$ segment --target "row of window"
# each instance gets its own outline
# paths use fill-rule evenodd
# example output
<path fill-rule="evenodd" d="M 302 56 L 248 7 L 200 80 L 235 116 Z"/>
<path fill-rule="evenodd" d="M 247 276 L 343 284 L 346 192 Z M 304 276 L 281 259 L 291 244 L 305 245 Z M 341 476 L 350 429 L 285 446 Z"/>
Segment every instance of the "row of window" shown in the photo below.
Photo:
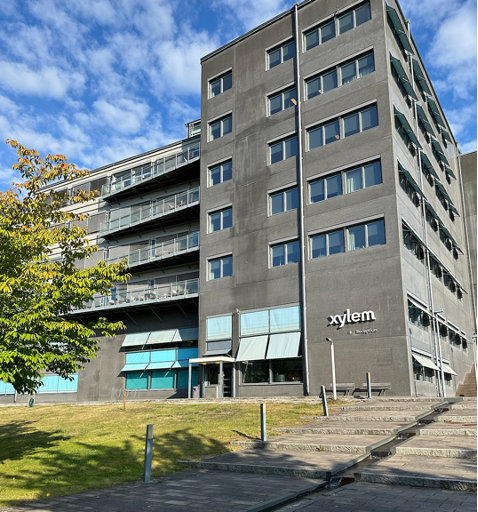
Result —
<path fill-rule="evenodd" d="M 295 382 L 302 382 L 303 378 L 302 363 L 302 358 L 292 359 L 280 359 L 253 361 L 245 361 L 241 363 L 242 377 L 241 382 L 244 384 Z"/>
<path fill-rule="evenodd" d="M 348 252 L 384 244 L 386 243 L 384 219 L 372 222 L 344 228 L 326 233 L 315 235 L 309 237 L 309 250 L 310 258 L 313 259 L 340 253 Z M 293 240 L 270 246 L 270 268 L 300 262 L 300 244 L 298 240 Z M 209 279 L 213 280 L 233 275 L 232 260 L 232 255 L 226 256 L 209 260 Z"/>
<path fill-rule="evenodd" d="M 125 388 L 128 390 L 150 390 L 183 389 L 188 388 L 189 371 L 188 367 L 183 369 L 167 369 L 151 371 L 132 371 L 126 373 L 126 383 Z M 192 370 L 192 386 L 197 386 L 198 382 L 198 370 L 195 366 Z"/>
<path fill-rule="evenodd" d="M 432 383 L 435 381 L 436 375 L 435 377 L 436 370 L 431 369 L 423 366 L 418 363 L 418 362 L 414 360 L 413 363 L 414 380 L 417 381 L 428 382 Z M 452 376 L 450 373 L 444 372 L 446 386 L 452 386 Z"/>

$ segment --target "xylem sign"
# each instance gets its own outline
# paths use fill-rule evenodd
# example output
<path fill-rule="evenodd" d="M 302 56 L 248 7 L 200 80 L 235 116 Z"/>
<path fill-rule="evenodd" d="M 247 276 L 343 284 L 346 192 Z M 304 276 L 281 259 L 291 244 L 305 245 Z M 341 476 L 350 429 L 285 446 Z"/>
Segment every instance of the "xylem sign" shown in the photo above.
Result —
<path fill-rule="evenodd" d="M 338 325 L 340 330 L 345 324 L 362 322 L 376 320 L 374 312 L 370 310 L 371 311 L 356 312 L 351 314 L 348 308 L 344 314 L 345 315 L 332 315 L 329 317 L 330 325 Z"/>

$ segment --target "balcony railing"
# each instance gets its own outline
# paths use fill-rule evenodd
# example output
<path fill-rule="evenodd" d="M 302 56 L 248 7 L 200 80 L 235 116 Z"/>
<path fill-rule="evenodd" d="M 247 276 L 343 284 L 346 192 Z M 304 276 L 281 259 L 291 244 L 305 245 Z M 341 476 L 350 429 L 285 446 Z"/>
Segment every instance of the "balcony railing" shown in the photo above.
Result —
<path fill-rule="evenodd" d="M 168 258 L 196 250 L 199 248 L 199 231 L 194 233 L 161 243 L 154 246 L 145 247 L 137 250 L 132 250 L 130 245 L 129 253 L 125 255 L 108 258 L 108 264 L 116 263 L 127 257 L 129 267 Z"/>
<path fill-rule="evenodd" d="M 122 208 L 111 211 L 109 221 L 100 224 L 100 234 L 107 234 L 131 227 L 138 224 L 164 216 L 199 203 L 199 187 L 197 187 L 160 200 L 154 200 L 143 206 Z M 114 218 L 111 218 L 113 214 Z"/>
<path fill-rule="evenodd" d="M 113 289 L 109 295 L 99 295 L 94 297 L 93 300 L 80 307 L 72 307 L 72 311 L 77 312 L 85 312 L 93 310 L 123 307 L 137 306 L 143 304 L 157 303 L 196 297 L 198 296 L 199 286 L 199 279 L 194 279 L 181 281 L 149 287 L 134 289 L 119 290 Z"/>
<path fill-rule="evenodd" d="M 101 194 L 103 197 L 111 195 L 167 173 L 198 159 L 200 155 L 200 143 L 198 142 L 181 151 L 159 159 L 151 165 L 145 166 L 139 169 L 134 169 L 115 180 L 102 186 Z"/>

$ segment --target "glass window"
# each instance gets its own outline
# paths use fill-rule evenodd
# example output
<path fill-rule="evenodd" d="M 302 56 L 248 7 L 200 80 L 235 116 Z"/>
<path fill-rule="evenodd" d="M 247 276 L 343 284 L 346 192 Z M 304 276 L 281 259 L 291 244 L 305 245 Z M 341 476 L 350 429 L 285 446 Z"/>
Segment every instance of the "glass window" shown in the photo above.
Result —
<path fill-rule="evenodd" d="M 280 48 L 269 53 L 269 68 L 273 68 L 281 63 L 281 57 L 282 53 Z"/>
<path fill-rule="evenodd" d="M 232 73 L 230 73 L 225 76 L 224 76 L 222 80 L 223 84 L 223 92 L 231 88 L 232 88 Z"/>
<path fill-rule="evenodd" d="M 328 234 L 328 251 L 329 255 L 340 253 L 344 252 L 345 249 L 344 244 L 344 234 L 342 230 Z"/>
<path fill-rule="evenodd" d="M 220 137 L 221 135 L 221 122 L 219 121 L 214 123 L 213 122 L 210 126 L 211 132 L 211 140 L 214 140 Z"/>
<path fill-rule="evenodd" d="M 371 108 L 361 112 L 362 124 L 362 131 L 365 131 L 378 125 L 378 122 L 377 107 L 375 106 Z"/>
<path fill-rule="evenodd" d="M 295 44 L 292 40 L 292 42 L 288 43 L 277 49 L 272 50 L 268 53 L 269 59 L 269 69 L 270 69 L 294 57 L 295 53 Z"/>
<path fill-rule="evenodd" d="M 370 4 L 368 3 L 356 9 L 355 12 L 356 26 L 359 26 L 367 21 L 371 20 L 371 11 Z"/>
<path fill-rule="evenodd" d="M 283 265 L 285 265 L 285 245 L 279 245 L 272 248 L 272 266 L 275 267 Z"/>
<path fill-rule="evenodd" d="M 282 47 L 282 61 L 284 62 L 288 60 L 293 58 L 295 55 L 295 44 L 296 43 L 292 42 Z"/>
<path fill-rule="evenodd" d="M 287 264 L 292 263 L 296 263 L 300 261 L 300 248 L 299 243 L 300 242 L 296 241 L 295 242 L 287 244 Z"/>
<path fill-rule="evenodd" d="M 342 195 L 342 174 L 337 175 L 333 176 L 326 179 L 327 199 L 338 196 L 338 195 Z"/>
<path fill-rule="evenodd" d="M 334 121 L 334 122 L 327 124 L 324 126 L 325 138 L 325 144 L 328 144 L 336 141 L 340 139 L 340 136 L 339 121 Z"/>
<path fill-rule="evenodd" d="M 227 314 L 226 316 L 207 318 L 207 340 L 215 340 L 232 338 L 232 316 Z"/>
<path fill-rule="evenodd" d="M 284 142 L 285 148 L 285 159 L 296 156 L 298 151 L 297 138 L 298 137 L 294 137 L 289 139 L 288 139 Z"/>
<path fill-rule="evenodd" d="M 299 196 L 298 189 L 299 188 L 295 187 L 286 191 L 282 191 L 271 195 L 271 213 L 272 215 L 286 211 L 297 209 L 299 205 Z"/>
<path fill-rule="evenodd" d="M 350 193 L 359 190 L 363 188 L 362 177 L 362 168 L 361 168 L 346 172 L 347 193 Z"/>
<path fill-rule="evenodd" d="M 271 361 L 271 366 L 273 382 L 301 382 L 303 377 L 302 374 L 302 360 L 298 358 L 299 359 L 275 359 Z"/>
<path fill-rule="evenodd" d="M 223 119 L 210 123 L 210 139 L 211 141 L 223 136 L 231 132 L 232 132 L 232 116 L 230 115 Z"/>
<path fill-rule="evenodd" d="M 357 133 L 360 132 L 359 114 L 358 113 L 344 118 L 344 133 L 345 137 L 347 137 Z"/>
<path fill-rule="evenodd" d="M 223 277 L 227 277 L 232 275 L 232 256 L 226 256 L 228 257 L 219 258 L 209 261 L 209 270 L 210 268 L 209 276 L 210 280 L 218 279 Z"/>
<path fill-rule="evenodd" d="M 307 82 L 306 86 L 307 88 L 307 99 L 310 99 L 321 94 L 320 76 Z"/>
<path fill-rule="evenodd" d="M 306 35 L 305 39 L 306 43 L 306 51 L 307 51 L 319 45 L 319 33 L 318 29 L 315 30 Z"/>
<path fill-rule="evenodd" d="M 214 212 L 210 214 L 210 232 L 212 232 L 229 228 L 232 226 L 232 208 L 227 208 L 220 211 Z"/>
<path fill-rule="evenodd" d="M 272 247 L 272 266 L 275 267 L 293 263 L 300 261 L 300 248 L 298 240 L 297 241 L 287 243 L 278 245 Z"/>
<path fill-rule="evenodd" d="M 280 93 L 269 98 L 269 107 L 270 115 L 277 113 L 290 107 L 296 105 L 297 101 L 297 92 L 295 87 Z"/>
<path fill-rule="evenodd" d="M 375 163 L 364 166 L 365 180 L 365 187 L 368 187 L 382 183 L 381 166 L 380 161 Z"/>
<path fill-rule="evenodd" d="M 175 388 L 175 384 L 176 370 L 159 370 L 157 371 L 153 371 L 151 375 L 151 389 L 170 389 Z"/>
<path fill-rule="evenodd" d="M 232 179 L 232 161 L 228 161 L 221 164 L 210 169 L 210 187 L 218 184 Z"/>
<path fill-rule="evenodd" d="M 327 255 L 326 244 L 326 235 L 319 235 L 311 238 L 312 250 L 312 258 L 317 258 L 322 257 Z"/>
<path fill-rule="evenodd" d="M 148 389 L 148 376 L 149 378 L 148 372 L 137 371 L 135 372 L 126 372 L 126 383 L 125 387 L 127 390 L 134 389 Z"/>
<path fill-rule="evenodd" d="M 217 231 L 221 229 L 221 212 L 217 212 L 217 213 L 210 214 L 210 232 L 212 232 Z"/>
<path fill-rule="evenodd" d="M 348 250 L 351 251 L 364 248 L 366 247 L 365 236 L 365 225 L 361 225 L 363 226 L 358 226 L 348 229 Z"/>
<path fill-rule="evenodd" d="M 323 145 L 323 131 L 322 127 L 318 127 L 308 132 L 309 138 L 309 150 L 310 150 L 314 149 Z"/>
<path fill-rule="evenodd" d="M 347 64 L 341 67 L 341 69 L 342 85 L 354 81 L 356 78 L 356 65 L 355 61 L 352 62 Z"/>
<path fill-rule="evenodd" d="M 338 83 L 337 82 L 337 72 L 338 71 L 334 70 L 333 71 L 322 76 L 323 90 L 324 93 L 337 87 Z"/>
<path fill-rule="evenodd" d="M 374 56 L 375 55 L 371 54 L 366 56 L 359 59 L 358 60 L 358 66 L 359 70 L 358 74 L 360 78 L 367 75 L 375 71 L 374 62 Z"/>
<path fill-rule="evenodd" d="M 320 28 L 321 36 L 321 42 L 322 44 L 331 39 L 335 37 L 336 33 L 335 32 L 335 20 L 334 20 Z"/>
<path fill-rule="evenodd" d="M 274 115 L 273 114 L 281 111 L 282 109 L 282 94 L 278 95 L 270 98 L 269 102 L 270 110 L 270 115 Z"/>
<path fill-rule="evenodd" d="M 262 360 L 264 361 L 247 361 L 242 363 L 242 383 L 266 383 L 270 381 L 269 368 L 269 361 Z"/>
<path fill-rule="evenodd" d="M 232 87 L 232 73 L 230 72 L 225 75 L 210 82 L 210 98 L 214 97 L 224 92 Z"/>
<path fill-rule="evenodd" d="M 320 201 L 325 200 L 325 193 L 324 180 L 318 180 L 316 181 L 311 183 L 310 186 L 310 193 L 311 203 L 315 203 Z"/>
<path fill-rule="evenodd" d="M 274 144 L 270 147 L 271 153 L 271 164 L 273 164 L 280 161 L 284 159 L 283 146 L 283 142 L 278 142 L 280 143 Z"/>
<path fill-rule="evenodd" d="M 224 136 L 225 135 L 231 132 L 232 132 L 232 116 L 230 116 L 228 117 L 222 121 L 223 131 L 222 135 Z"/>
<path fill-rule="evenodd" d="M 376 222 L 370 223 L 367 225 L 368 247 L 378 245 L 385 244 L 385 231 L 384 222 L 385 221 L 381 220 Z"/>
<path fill-rule="evenodd" d="M 271 145 L 270 146 L 271 164 L 273 164 L 280 161 L 297 155 L 298 148 L 297 147 L 297 137 L 295 136 L 290 138 Z"/>
<path fill-rule="evenodd" d="M 353 11 L 352 11 L 347 14 L 339 19 L 339 33 L 342 34 L 354 28 L 354 15 Z"/>

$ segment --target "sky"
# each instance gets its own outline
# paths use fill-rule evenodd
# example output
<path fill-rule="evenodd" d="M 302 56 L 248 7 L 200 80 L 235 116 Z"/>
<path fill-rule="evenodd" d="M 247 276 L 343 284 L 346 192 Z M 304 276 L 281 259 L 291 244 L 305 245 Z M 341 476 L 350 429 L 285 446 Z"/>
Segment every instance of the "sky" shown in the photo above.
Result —
<path fill-rule="evenodd" d="M 293 0 L 122 0 L 9 0 L 0 2 L 0 189 L 5 190 L 19 178 L 10 166 L 16 161 L 16 153 L 3 142 L 8 138 L 17 140 L 26 147 L 37 149 L 41 154 L 60 153 L 82 168 L 93 169 L 161 146 L 186 137 L 185 123 L 200 118 L 200 58 L 254 27 L 293 6 Z M 463 153 L 476 150 L 476 70 L 477 54 L 476 31 L 476 0 L 401 0 L 402 9 L 411 22 L 411 30 L 453 131 Z"/>

